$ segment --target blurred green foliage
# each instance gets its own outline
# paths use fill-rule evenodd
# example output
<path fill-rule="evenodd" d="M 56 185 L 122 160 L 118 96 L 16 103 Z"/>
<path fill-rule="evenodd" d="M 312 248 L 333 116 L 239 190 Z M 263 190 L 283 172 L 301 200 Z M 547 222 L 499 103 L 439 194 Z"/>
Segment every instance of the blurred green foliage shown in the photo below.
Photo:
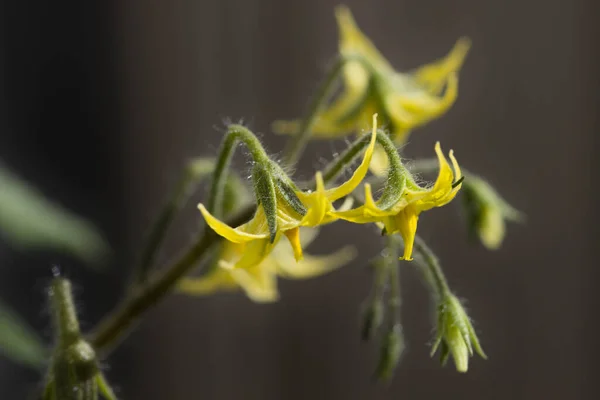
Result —
<path fill-rule="evenodd" d="M 71 213 L 47 199 L 34 188 L 22 181 L 0 165 L 0 237 L 5 240 L 13 247 L 23 250 L 53 250 L 73 255 L 91 266 L 100 266 L 108 253 L 108 245 L 91 223 Z"/>
<path fill-rule="evenodd" d="M 19 363 L 33 367 L 40 367 L 45 361 L 48 354 L 40 339 L 27 324 L 23 321 L 0 301 L 0 353 Z"/>

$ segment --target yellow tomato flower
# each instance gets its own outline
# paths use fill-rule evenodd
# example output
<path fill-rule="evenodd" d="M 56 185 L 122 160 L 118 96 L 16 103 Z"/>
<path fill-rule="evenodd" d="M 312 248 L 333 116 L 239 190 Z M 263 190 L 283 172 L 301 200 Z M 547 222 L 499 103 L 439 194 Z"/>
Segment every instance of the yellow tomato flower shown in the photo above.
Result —
<path fill-rule="evenodd" d="M 462 175 L 458 164 L 451 150 L 449 156 L 453 165 L 453 169 L 445 157 L 438 142 L 435 146 L 439 164 L 439 173 L 434 185 L 428 188 L 421 187 L 413 180 L 408 171 L 405 171 L 406 179 L 406 185 L 402 193 L 392 205 L 383 205 L 380 200 L 374 202 L 370 185 L 365 183 L 365 201 L 364 205 L 352 210 L 334 212 L 335 217 L 356 223 L 379 223 L 383 225 L 386 234 L 400 233 L 404 241 L 405 247 L 402 259 L 411 260 L 414 240 L 417 228 L 417 224 L 420 213 L 435 207 L 443 206 L 452 200 L 460 188 Z"/>
<path fill-rule="evenodd" d="M 347 61 L 343 67 L 344 92 L 320 113 L 313 127 L 312 136 L 318 138 L 329 138 L 343 136 L 355 130 L 365 130 L 373 113 L 379 113 L 390 130 L 390 137 L 398 144 L 404 143 L 410 130 L 426 123 L 440 116 L 450 108 L 457 98 L 458 82 L 458 72 L 470 47 L 470 41 L 467 37 L 459 39 L 454 47 L 446 57 L 407 73 L 397 72 L 379 52 L 372 42 L 360 31 L 347 7 L 341 6 L 336 9 L 336 16 L 340 34 L 340 53 Z M 273 127 L 277 133 L 295 134 L 300 126 L 299 121 L 276 121 Z M 376 152 L 374 163 L 375 169 L 381 171 L 386 166 L 384 153 Z"/>
<path fill-rule="evenodd" d="M 349 246 L 341 249 L 332 254 L 321 256 L 306 255 L 303 260 L 295 263 L 293 252 L 290 247 L 281 242 L 275 246 L 270 254 L 260 261 L 254 264 L 247 264 L 240 268 L 239 261 L 247 250 L 247 243 L 241 243 L 225 242 L 221 250 L 218 262 L 205 276 L 184 278 L 179 282 L 178 290 L 187 294 L 203 296 L 212 294 L 219 291 L 233 291 L 242 289 L 250 299 L 256 302 L 272 302 L 278 300 L 277 279 L 279 277 L 290 279 L 305 279 L 325 274 L 350 262 L 355 256 L 355 249 Z M 308 246 L 318 234 L 318 230 L 305 228 L 302 232 L 302 246 Z"/>
<path fill-rule="evenodd" d="M 253 218 L 248 222 L 236 228 L 232 228 L 209 213 L 202 203 L 198 206 L 208 225 L 218 234 L 231 242 L 240 244 L 247 243 L 244 254 L 238 263 L 238 267 L 245 264 L 254 265 L 266 257 L 282 233 L 287 237 L 293 249 L 295 257 L 298 261 L 303 258 L 302 249 L 299 238 L 299 226 L 314 227 L 331 222 L 336 219 L 332 213 L 334 211 L 333 202 L 350 194 L 360 183 L 367 174 L 375 145 L 377 132 L 376 115 L 374 115 L 371 139 L 365 151 L 363 160 L 349 180 L 337 187 L 326 190 L 321 172 L 316 173 L 316 190 L 307 192 L 296 190 L 295 194 L 307 211 L 303 216 L 299 214 L 290 206 L 283 193 L 278 192 L 276 196 L 277 204 L 276 212 L 277 220 L 276 233 L 272 240 L 264 208 L 260 203 Z"/>

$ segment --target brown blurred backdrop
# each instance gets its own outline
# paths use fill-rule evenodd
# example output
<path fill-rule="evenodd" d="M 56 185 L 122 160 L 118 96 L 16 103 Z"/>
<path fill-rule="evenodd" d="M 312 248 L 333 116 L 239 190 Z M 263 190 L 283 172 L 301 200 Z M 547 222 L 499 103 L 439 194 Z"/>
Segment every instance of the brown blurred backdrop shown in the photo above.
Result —
<path fill-rule="evenodd" d="M 108 375 L 125 399 L 437 399 L 598 399 L 596 360 L 600 353 L 595 335 L 600 297 L 597 292 L 598 190 L 591 184 L 598 179 L 598 163 L 599 51 L 595 8 L 592 0 L 460 1 L 347 1 L 361 27 L 398 69 L 407 70 L 445 54 L 459 36 L 469 35 L 474 43 L 461 75 L 459 100 L 447 115 L 414 133 L 404 153 L 409 157 L 431 156 L 435 140 L 456 151 L 460 164 L 489 178 L 511 203 L 528 214 L 527 225 L 510 225 L 504 247 L 494 254 L 468 242 L 456 205 L 424 214 L 419 229 L 441 258 L 452 287 L 467 302 L 489 360 L 474 359 L 469 374 L 461 375 L 428 357 L 432 328 L 428 298 L 411 264 L 402 267 L 404 328 L 409 347 L 391 385 L 378 385 L 371 380 L 378 349 L 358 341 L 358 310 L 371 285 L 366 263 L 380 250 L 380 238 L 366 235 L 367 227 L 338 224 L 329 229 L 328 243 L 312 250 L 319 253 L 351 241 L 358 244 L 361 256 L 349 267 L 328 276 L 304 282 L 281 282 L 282 301 L 271 305 L 255 305 L 240 294 L 198 299 L 174 296 L 154 310 L 109 362 Z M 77 283 L 86 326 L 90 327 L 116 302 L 143 235 L 186 159 L 215 152 L 222 134 L 213 128 L 225 118 L 244 119 L 252 129 L 261 133 L 270 152 L 280 152 L 284 139 L 268 134 L 271 120 L 300 116 L 338 44 L 332 1 L 191 1 L 130 1 L 81 4 L 73 0 L 59 4 L 4 2 L 2 12 L 0 127 L 0 158 L 65 205 L 98 222 L 115 248 L 115 263 L 108 274 L 100 275 L 79 268 L 73 260 L 64 260 Z M 46 315 L 39 310 L 49 263 L 61 258 L 55 255 L 24 256 L 0 246 L 0 292 L 4 300 L 16 306 L 38 328 L 48 327 Z M 0 398 L 20 398 L 37 376 L 0 359 Z M 305 178 L 344 143 L 312 144 L 296 175 Z M 178 224 L 164 257 L 189 239 L 200 218 L 192 205 Z"/>

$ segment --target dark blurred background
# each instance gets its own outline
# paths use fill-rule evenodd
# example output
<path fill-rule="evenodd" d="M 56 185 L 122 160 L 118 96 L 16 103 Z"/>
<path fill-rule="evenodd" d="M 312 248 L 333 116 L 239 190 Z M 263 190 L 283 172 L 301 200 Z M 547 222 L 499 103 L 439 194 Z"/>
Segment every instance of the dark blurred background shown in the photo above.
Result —
<path fill-rule="evenodd" d="M 597 399 L 600 393 L 597 383 L 599 294 L 597 289 L 598 201 L 598 129 L 600 46 L 595 2 L 590 0 L 460 1 L 354 1 L 347 1 L 361 27 L 399 70 L 408 70 L 445 54 L 461 34 L 471 36 L 474 45 L 461 74 L 459 100 L 447 115 L 415 133 L 405 151 L 409 157 L 430 156 L 435 140 L 454 149 L 461 164 L 489 178 L 513 205 L 528 214 L 527 225 L 510 225 L 503 249 L 493 253 L 467 243 L 456 205 L 424 214 L 419 230 L 441 257 L 453 289 L 467 300 L 489 360 L 473 359 L 469 374 L 461 375 L 428 357 L 432 328 L 428 298 L 412 266 L 402 268 L 404 327 L 409 347 L 391 385 L 375 384 L 371 378 L 378 350 L 358 340 L 358 310 L 370 287 L 367 261 L 379 251 L 381 238 L 365 235 L 366 227 L 341 224 L 328 230 L 330 241 L 316 253 L 353 241 L 359 246 L 360 256 L 350 267 L 316 280 L 281 283 L 282 301 L 271 305 L 254 305 L 241 294 L 226 294 L 203 299 L 174 296 L 154 310 L 109 361 L 108 375 L 123 399 L 437 399 Z M 51 263 L 60 262 L 76 283 L 85 328 L 90 328 L 118 302 L 144 234 L 186 158 L 214 153 L 222 134 L 213 128 L 225 118 L 245 119 L 251 128 L 262 133 L 268 149 L 276 154 L 283 147 L 283 138 L 267 135 L 271 120 L 300 116 L 337 47 L 337 32 L 332 9 L 338 2 L 318 0 L 290 1 L 66 1 L 2 1 L 0 11 L 0 157 L 5 164 L 63 205 L 96 222 L 112 245 L 113 261 L 108 272 L 99 274 L 54 254 L 23 255 L 0 243 L 0 297 L 26 316 L 28 322 L 51 338 L 43 291 Z M 0 399 L 22 399 L 39 378 L 38 374 L 0 359 Z M 322 159 L 343 148 L 343 143 L 312 144 L 297 176 L 309 176 Z M 200 218 L 192 204 L 169 243 L 165 258 L 189 239 Z"/>

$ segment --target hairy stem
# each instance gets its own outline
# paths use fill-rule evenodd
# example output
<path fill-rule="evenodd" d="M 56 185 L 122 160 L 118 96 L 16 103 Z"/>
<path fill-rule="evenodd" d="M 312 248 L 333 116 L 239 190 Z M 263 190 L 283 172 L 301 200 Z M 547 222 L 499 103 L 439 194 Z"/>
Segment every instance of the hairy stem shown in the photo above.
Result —
<path fill-rule="evenodd" d="M 397 246 L 394 242 L 395 238 L 388 236 L 388 248 L 392 252 L 393 262 L 390 262 L 388 266 L 389 271 L 390 289 L 390 293 L 388 303 L 391 325 L 393 326 L 400 323 L 400 309 L 401 305 L 400 282 Z"/>
<path fill-rule="evenodd" d="M 271 162 L 266 153 L 261 143 L 252 132 L 242 125 L 230 125 L 226 135 L 222 142 L 210 187 L 207 208 L 209 212 L 218 218 L 222 217 L 223 209 L 223 197 L 227 175 L 226 173 L 229 166 L 235 149 L 239 141 L 246 145 L 254 162 L 267 165 Z"/>
<path fill-rule="evenodd" d="M 212 230 L 206 230 L 199 237 L 180 257 L 169 266 L 154 273 L 147 282 L 134 287 L 129 294 L 117 309 L 102 321 L 92 334 L 90 340 L 95 349 L 99 352 L 104 352 L 108 350 L 128 333 L 130 328 L 137 322 L 142 314 L 168 294 L 180 278 L 191 271 L 206 252 L 221 239 Z M 240 225 L 251 217 L 255 207 L 249 206 L 227 222 L 234 226 Z"/>
<path fill-rule="evenodd" d="M 322 108 L 329 99 L 335 87 L 335 84 L 342 71 L 343 67 L 347 61 L 344 57 L 339 57 L 329 71 L 323 82 L 319 88 L 310 105 L 307 114 L 301 122 L 300 128 L 293 138 L 291 138 L 284 152 L 284 163 L 288 165 L 295 165 L 300 158 L 310 137 L 313 127 Z"/>
<path fill-rule="evenodd" d="M 200 159 L 189 162 L 185 169 L 183 176 L 178 183 L 174 191 L 160 212 L 150 231 L 147 241 L 142 251 L 141 255 L 140 262 L 134 275 L 134 282 L 138 283 L 146 280 L 150 270 L 155 264 L 156 257 L 161 244 L 165 237 L 168 229 L 177 213 L 184 205 L 202 178 L 212 172 L 213 168 L 211 161 L 203 159 Z"/>
<path fill-rule="evenodd" d="M 416 235 L 414 242 L 414 250 L 420 255 L 423 262 L 421 264 L 426 278 L 431 287 L 433 293 L 437 298 L 439 300 L 451 295 L 451 292 L 444 274 L 437 258 L 431 249 L 426 244 L 423 239 Z"/>

